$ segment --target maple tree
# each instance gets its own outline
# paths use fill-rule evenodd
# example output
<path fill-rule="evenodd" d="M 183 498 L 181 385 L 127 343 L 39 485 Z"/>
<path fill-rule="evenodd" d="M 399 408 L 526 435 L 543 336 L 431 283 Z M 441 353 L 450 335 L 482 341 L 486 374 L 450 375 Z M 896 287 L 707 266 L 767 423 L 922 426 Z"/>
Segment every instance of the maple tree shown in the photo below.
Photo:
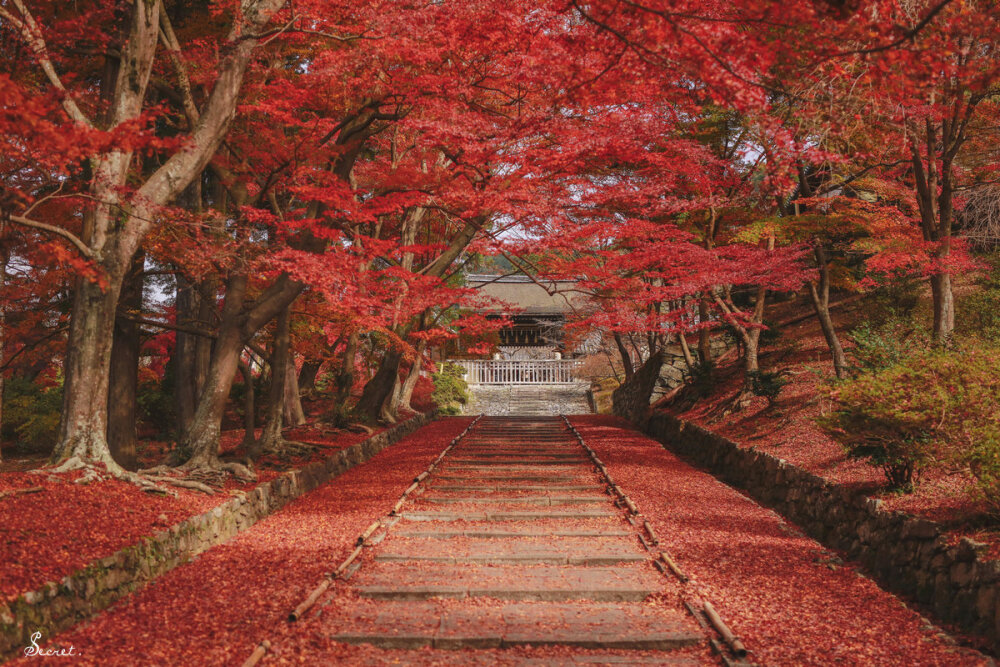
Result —
<path fill-rule="evenodd" d="M 150 359 L 141 341 L 171 331 L 164 348 L 177 423 L 174 464 L 251 475 L 249 468 L 219 459 L 219 444 L 231 389 L 240 374 L 246 391 L 246 439 L 251 459 L 286 447 L 281 431 L 305 418 L 298 398 L 325 369 L 335 419 L 395 420 L 407 408 L 430 349 L 456 335 L 500 325 L 452 313 L 476 302 L 457 280 L 470 253 L 500 254 L 530 276 L 571 278 L 590 301 L 576 316 L 579 327 L 602 330 L 615 344 L 628 386 L 639 385 L 635 406 L 644 405 L 667 346 L 680 345 L 690 370 L 712 365 L 711 337 L 725 326 L 742 341 L 745 398 L 754 374 L 769 292 L 788 292 L 808 282 L 820 320 L 828 323 L 830 244 L 905 218 L 922 237 L 899 233 L 871 263 L 877 269 L 919 258 L 934 293 L 936 338 L 949 338 L 953 317 L 950 277 L 966 260 L 952 236 L 962 189 L 991 179 L 987 115 L 994 108 L 996 7 L 970 2 L 780 3 L 773 0 L 412 3 L 262 0 L 196 5 L 157 2 L 127 6 L 96 0 L 71 8 L 12 0 L 0 6 L 3 42 L 2 96 L 4 259 L 35 277 L 39 315 L 16 299 L 20 280 L 4 276 L 4 356 L 64 368 L 62 424 L 52 461 L 65 469 L 96 463 L 117 474 L 134 464 L 138 369 Z M 887 184 L 877 207 L 837 204 L 855 212 L 815 217 L 820 201 L 867 177 Z M 264 432 L 256 435 L 254 381 L 265 366 Z M 836 332 L 826 327 L 838 374 L 845 366 Z M 55 317 L 52 294 L 73 304 Z"/>

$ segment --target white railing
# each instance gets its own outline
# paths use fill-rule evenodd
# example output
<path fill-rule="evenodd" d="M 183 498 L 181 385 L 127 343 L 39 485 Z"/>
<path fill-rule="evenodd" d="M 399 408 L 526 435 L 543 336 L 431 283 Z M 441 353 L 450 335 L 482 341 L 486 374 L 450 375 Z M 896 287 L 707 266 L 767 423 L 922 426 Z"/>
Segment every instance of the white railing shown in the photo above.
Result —
<path fill-rule="evenodd" d="M 465 381 L 469 384 L 502 384 L 506 385 L 529 384 L 566 384 L 576 382 L 575 370 L 579 362 L 575 360 L 563 360 L 552 359 L 548 360 L 455 360 L 450 362 L 463 367 L 465 371 Z"/>

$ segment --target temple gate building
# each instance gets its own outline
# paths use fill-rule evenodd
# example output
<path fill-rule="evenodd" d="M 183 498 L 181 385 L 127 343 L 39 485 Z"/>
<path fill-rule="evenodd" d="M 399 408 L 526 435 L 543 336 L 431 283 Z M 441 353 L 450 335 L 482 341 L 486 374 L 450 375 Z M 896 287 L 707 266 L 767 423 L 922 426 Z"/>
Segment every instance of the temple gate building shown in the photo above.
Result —
<path fill-rule="evenodd" d="M 470 414 L 576 414 L 590 412 L 589 382 L 577 376 L 578 358 L 588 346 L 567 347 L 564 327 L 568 315 L 581 298 L 573 292 L 573 281 L 536 281 L 525 275 L 489 275 L 473 274 L 466 277 L 467 284 L 486 296 L 504 303 L 484 308 L 486 315 L 507 316 L 513 324 L 498 331 L 499 345 L 492 359 L 454 359 L 450 361 L 463 367 L 472 398 L 465 411 Z"/>

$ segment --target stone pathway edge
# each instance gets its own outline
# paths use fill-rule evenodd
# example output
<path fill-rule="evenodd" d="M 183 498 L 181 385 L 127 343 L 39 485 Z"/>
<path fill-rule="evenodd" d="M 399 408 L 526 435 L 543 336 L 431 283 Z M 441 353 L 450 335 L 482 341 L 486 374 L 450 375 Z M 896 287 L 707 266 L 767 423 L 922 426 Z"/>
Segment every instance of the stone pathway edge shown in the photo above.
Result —
<path fill-rule="evenodd" d="M 692 423 L 667 415 L 654 415 L 641 430 L 669 450 L 709 472 L 723 482 L 741 490 L 757 502 L 778 512 L 820 543 L 845 552 L 849 558 L 861 563 L 886 590 L 912 598 L 929 608 L 938 622 L 954 623 L 966 631 L 989 639 L 994 651 L 1000 650 L 1000 560 L 990 559 L 984 553 L 985 546 L 966 537 L 952 544 L 939 523 L 882 507 L 883 502 L 832 483 L 784 460 L 751 447 L 747 449 L 728 439 Z"/>

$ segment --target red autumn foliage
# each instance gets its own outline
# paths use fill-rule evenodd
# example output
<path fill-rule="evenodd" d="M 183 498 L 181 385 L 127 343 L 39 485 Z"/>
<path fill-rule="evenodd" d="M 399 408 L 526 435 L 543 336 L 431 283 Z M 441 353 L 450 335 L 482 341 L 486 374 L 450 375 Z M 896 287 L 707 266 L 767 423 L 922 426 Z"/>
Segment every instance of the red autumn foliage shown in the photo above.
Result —
<path fill-rule="evenodd" d="M 772 665 L 826 665 L 836 662 L 863 665 L 986 665 L 989 659 L 970 650 L 956 648 L 925 624 L 921 616 L 861 574 L 856 564 L 842 563 L 836 554 L 808 538 L 771 511 L 760 506 L 707 473 L 694 468 L 622 420 L 611 417 L 572 417 L 585 440 L 605 463 L 616 482 L 624 488 L 652 524 L 669 554 L 691 579 L 684 592 L 709 600 L 752 652 L 753 662 Z"/>
<path fill-rule="evenodd" d="M 59 635 L 55 641 L 64 646 L 74 645 L 81 655 L 71 659 L 77 665 L 135 665 L 137 642 L 141 642 L 143 659 L 152 664 L 230 664 L 243 662 L 257 643 L 268 637 L 281 647 L 280 637 L 296 633 L 299 627 L 286 623 L 287 615 L 332 568 L 354 548 L 356 538 L 374 518 L 385 516 L 411 481 L 470 422 L 468 418 L 438 420 L 383 451 L 367 463 L 353 469 L 253 526 L 229 541 L 176 568 L 91 621 Z M 32 659 L 23 657 L 19 664 L 29 665 Z"/>

